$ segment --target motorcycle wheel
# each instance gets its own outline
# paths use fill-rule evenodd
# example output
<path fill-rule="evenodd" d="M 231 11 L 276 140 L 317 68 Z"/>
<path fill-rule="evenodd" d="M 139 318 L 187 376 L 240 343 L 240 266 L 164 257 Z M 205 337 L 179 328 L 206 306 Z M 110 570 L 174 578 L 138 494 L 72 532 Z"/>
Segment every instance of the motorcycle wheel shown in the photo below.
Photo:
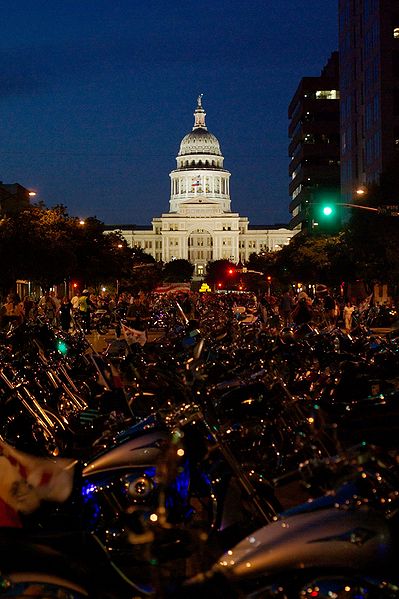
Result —
<path fill-rule="evenodd" d="M 110 326 L 110 320 L 108 317 L 104 317 L 97 323 L 96 328 L 97 332 L 101 335 L 104 335 L 108 333 Z"/>

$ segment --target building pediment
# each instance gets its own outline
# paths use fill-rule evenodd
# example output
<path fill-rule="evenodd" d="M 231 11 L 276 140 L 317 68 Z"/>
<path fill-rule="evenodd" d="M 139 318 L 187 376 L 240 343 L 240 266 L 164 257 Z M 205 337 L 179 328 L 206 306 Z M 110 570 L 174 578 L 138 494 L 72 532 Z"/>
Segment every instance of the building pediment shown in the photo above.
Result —
<path fill-rule="evenodd" d="M 177 215 L 191 216 L 189 215 L 198 216 L 198 215 L 205 216 L 212 216 L 224 214 L 219 202 L 203 198 L 195 198 L 179 203 Z"/>

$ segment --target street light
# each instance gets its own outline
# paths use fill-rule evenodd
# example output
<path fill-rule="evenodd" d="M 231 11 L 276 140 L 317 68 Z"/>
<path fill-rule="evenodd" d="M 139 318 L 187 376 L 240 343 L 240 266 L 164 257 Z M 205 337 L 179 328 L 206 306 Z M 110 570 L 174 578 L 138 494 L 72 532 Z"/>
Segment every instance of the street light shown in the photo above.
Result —
<path fill-rule="evenodd" d="M 269 274 L 266 279 L 267 279 L 267 294 L 270 298 L 271 292 L 271 286 L 272 278 Z"/>
<path fill-rule="evenodd" d="M 356 190 L 356 195 L 361 197 L 362 196 L 366 195 L 368 190 L 367 189 L 365 186 L 359 186 Z"/>

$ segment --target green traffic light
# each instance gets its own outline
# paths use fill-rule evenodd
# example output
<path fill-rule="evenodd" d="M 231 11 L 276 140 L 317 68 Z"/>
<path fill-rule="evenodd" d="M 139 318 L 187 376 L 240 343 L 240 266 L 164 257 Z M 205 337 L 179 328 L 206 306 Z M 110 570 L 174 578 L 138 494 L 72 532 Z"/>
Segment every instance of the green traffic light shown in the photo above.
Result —
<path fill-rule="evenodd" d="M 68 347 L 66 343 L 62 340 L 58 339 L 57 342 L 57 349 L 62 355 L 66 355 L 68 351 Z"/>
<path fill-rule="evenodd" d="M 333 211 L 333 209 L 329 206 L 325 206 L 323 209 L 323 213 L 325 216 L 329 216 L 332 215 Z"/>

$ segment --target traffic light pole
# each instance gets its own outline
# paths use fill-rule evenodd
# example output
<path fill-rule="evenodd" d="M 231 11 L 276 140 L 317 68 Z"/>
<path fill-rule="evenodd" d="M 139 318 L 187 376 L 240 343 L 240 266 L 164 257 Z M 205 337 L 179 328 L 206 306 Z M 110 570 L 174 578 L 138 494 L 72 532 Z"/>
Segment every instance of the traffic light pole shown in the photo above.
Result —
<path fill-rule="evenodd" d="M 384 215 L 395 217 L 399 217 L 399 206 L 397 205 L 381 206 L 376 208 L 357 204 L 351 203 L 337 203 L 334 205 L 342 206 L 350 208 L 355 208 L 375 212 Z"/>

